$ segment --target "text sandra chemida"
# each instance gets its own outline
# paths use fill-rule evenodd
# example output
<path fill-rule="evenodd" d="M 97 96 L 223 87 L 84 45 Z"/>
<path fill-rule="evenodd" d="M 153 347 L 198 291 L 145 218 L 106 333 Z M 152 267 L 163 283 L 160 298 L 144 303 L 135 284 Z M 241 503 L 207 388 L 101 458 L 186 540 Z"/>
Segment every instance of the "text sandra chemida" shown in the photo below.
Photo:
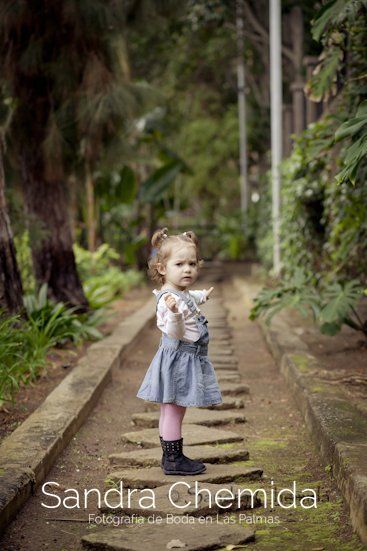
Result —
<path fill-rule="evenodd" d="M 268 490 L 260 487 L 255 489 L 235 487 L 231 485 L 218 486 L 215 490 L 207 488 L 197 481 L 193 482 L 178 481 L 170 485 L 167 491 L 167 497 L 172 507 L 181 510 L 193 507 L 197 509 L 202 506 L 224 509 L 234 508 L 255 507 L 261 498 L 263 507 L 273 509 L 276 505 L 286 509 L 300 507 L 306 509 L 317 508 L 317 498 L 316 491 L 311 488 L 305 488 L 297 491 L 297 484 L 294 480 L 291 488 L 286 487 L 282 488 L 276 487 L 272 479 Z M 48 498 L 40 504 L 47 509 L 55 509 L 62 507 L 69 509 L 88 509 L 88 501 L 92 496 L 97 498 L 98 508 L 105 505 L 110 509 L 122 509 L 139 508 L 143 510 L 156 510 L 156 493 L 159 488 L 125 489 L 122 481 L 114 487 L 102 492 L 97 488 L 82 489 L 70 488 L 63 490 L 64 495 L 61 497 L 60 485 L 54 481 L 47 481 L 42 486 L 42 493 Z"/>

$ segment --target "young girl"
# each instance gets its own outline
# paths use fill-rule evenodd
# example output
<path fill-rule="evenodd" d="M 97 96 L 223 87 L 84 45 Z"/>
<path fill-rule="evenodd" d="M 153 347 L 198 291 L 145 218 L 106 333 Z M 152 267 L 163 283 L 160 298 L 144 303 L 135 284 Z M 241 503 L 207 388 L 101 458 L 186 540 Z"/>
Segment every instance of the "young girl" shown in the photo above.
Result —
<path fill-rule="evenodd" d="M 160 403 L 159 433 L 163 452 L 161 466 L 165 474 L 178 474 L 189 475 L 202 473 L 207 469 L 202 462 L 190 459 L 182 453 L 183 443 L 181 432 L 182 423 L 187 407 L 213 405 L 222 403 L 222 397 L 214 369 L 208 357 L 208 348 L 209 336 L 207 326 L 208 322 L 197 306 L 207 300 L 214 288 L 192 291 L 187 290 L 197 279 L 200 266 L 198 240 L 191 230 L 179 235 L 168 236 L 167 227 L 154 233 L 151 242 L 154 251 L 148 262 L 148 273 L 152 280 L 159 282 L 162 286 L 160 291 L 153 289 L 157 302 L 157 324 L 162 333 L 159 347 L 148 369 L 136 396 L 142 399 Z"/>

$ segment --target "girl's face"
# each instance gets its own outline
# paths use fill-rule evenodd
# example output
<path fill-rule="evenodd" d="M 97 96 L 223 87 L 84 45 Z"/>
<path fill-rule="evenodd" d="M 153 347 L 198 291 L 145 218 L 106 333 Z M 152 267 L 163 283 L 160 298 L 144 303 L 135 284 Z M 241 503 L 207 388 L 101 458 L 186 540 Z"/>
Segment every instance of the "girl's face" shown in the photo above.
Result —
<path fill-rule="evenodd" d="M 161 264 L 158 265 L 158 271 L 165 276 L 165 285 L 169 286 L 178 290 L 184 290 L 194 283 L 198 276 L 198 264 L 196 256 L 196 246 L 184 245 L 173 251 L 165 266 Z"/>

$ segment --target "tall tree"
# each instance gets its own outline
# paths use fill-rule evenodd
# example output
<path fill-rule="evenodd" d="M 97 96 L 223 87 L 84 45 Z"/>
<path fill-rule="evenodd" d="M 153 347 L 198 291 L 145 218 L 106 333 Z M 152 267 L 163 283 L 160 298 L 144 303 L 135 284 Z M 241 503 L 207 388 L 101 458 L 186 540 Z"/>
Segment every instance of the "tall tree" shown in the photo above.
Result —
<path fill-rule="evenodd" d="M 142 99 L 129 83 L 122 35 L 126 21 L 127 5 L 121 2 L 94 0 L 56 0 L 51 3 L 44 0 L 32 0 L 28 2 L 4 0 L 0 9 L 0 61 L 3 70 L 2 75 L 15 104 L 8 136 L 8 141 L 18 162 L 24 193 L 26 211 L 30 220 L 38 222 L 43 229 L 43 238 L 32 244 L 32 255 L 36 278 L 40 284 L 47 281 L 50 297 L 86 308 L 87 304 L 75 265 L 68 209 L 68 196 L 66 183 L 72 173 L 83 174 L 87 166 L 89 179 L 94 164 L 102 155 L 103 147 L 110 138 L 118 134 L 137 103 Z"/>

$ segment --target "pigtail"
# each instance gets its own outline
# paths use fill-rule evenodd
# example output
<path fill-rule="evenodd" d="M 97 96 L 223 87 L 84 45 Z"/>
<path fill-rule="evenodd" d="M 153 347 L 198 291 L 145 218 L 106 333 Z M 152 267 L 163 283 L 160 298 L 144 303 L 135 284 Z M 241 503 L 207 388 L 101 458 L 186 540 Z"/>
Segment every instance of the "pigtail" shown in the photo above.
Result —
<path fill-rule="evenodd" d="M 184 235 L 190 239 L 192 241 L 193 241 L 196 247 L 199 248 L 199 242 L 197 237 L 195 233 L 191 230 L 187 231 L 186 231 L 181 235 Z"/>
<path fill-rule="evenodd" d="M 194 243 L 196 247 L 198 259 L 198 264 L 199 268 L 203 267 L 204 263 L 204 261 L 203 259 L 199 259 L 200 252 L 199 245 L 199 241 L 195 233 L 191 230 L 187 231 L 184 231 L 182 235 L 184 236 Z"/>
<path fill-rule="evenodd" d="M 163 242 L 168 236 L 168 229 L 169 228 L 165 227 L 164 228 L 156 230 L 153 235 L 151 240 L 151 244 L 154 249 L 159 249 Z"/>

